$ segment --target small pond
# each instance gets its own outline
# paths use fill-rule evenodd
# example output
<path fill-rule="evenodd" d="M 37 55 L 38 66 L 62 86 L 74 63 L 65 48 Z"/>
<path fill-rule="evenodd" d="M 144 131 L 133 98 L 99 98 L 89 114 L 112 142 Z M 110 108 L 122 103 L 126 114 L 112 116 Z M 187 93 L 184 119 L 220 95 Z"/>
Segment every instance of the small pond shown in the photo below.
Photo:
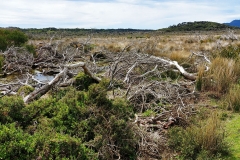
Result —
<path fill-rule="evenodd" d="M 35 75 L 34 73 L 34 78 L 35 78 L 40 81 L 43 82 L 48 82 L 52 80 L 55 76 L 53 75 L 48 75 L 44 74 L 41 72 L 37 70 L 34 71 Z"/>

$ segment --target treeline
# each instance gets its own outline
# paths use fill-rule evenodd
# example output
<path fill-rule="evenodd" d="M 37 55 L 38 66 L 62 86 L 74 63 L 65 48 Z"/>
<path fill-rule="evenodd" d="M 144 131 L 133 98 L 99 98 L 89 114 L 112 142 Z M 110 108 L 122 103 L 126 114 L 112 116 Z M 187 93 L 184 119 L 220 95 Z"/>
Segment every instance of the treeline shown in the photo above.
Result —
<path fill-rule="evenodd" d="M 121 29 L 123 28 L 115 29 L 98 29 L 92 28 L 94 29 L 75 28 L 59 28 L 49 27 L 51 28 L 46 28 L 36 29 L 38 28 L 20 29 L 25 33 L 31 38 L 33 38 L 37 36 L 39 37 L 40 36 L 45 37 L 46 35 L 49 36 L 54 35 L 67 37 L 66 36 L 72 37 L 77 36 L 88 36 L 94 34 L 94 35 L 103 36 L 112 36 L 127 35 L 136 34 L 149 33 L 155 30 L 149 30 L 131 29 L 132 28 L 126 29 Z"/>
<path fill-rule="evenodd" d="M 214 22 L 202 21 L 196 21 L 194 22 L 183 22 L 176 25 L 169 26 L 168 28 L 161 29 L 161 31 L 171 32 L 182 31 L 215 31 L 224 30 L 229 28 L 232 29 L 236 29 L 235 27 L 227 26 L 227 25 Z"/>

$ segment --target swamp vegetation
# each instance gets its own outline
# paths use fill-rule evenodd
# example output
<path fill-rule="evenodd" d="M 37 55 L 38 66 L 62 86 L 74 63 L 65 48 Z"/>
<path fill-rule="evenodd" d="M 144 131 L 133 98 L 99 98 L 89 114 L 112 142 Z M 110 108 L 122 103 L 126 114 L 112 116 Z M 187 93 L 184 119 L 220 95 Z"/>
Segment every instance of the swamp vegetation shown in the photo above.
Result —
<path fill-rule="evenodd" d="M 1 93 L 0 104 L 0 159 L 35 159 L 39 160 L 50 159 L 100 159 L 104 160 L 115 159 L 196 159 L 200 160 L 213 159 L 239 159 L 239 140 L 238 136 L 239 128 L 240 95 L 239 30 L 231 30 L 227 29 L 215 31 L 168 32 L 129 30 L 125 32 L 100 32 L 95 35 L 93 31 L 84 31 L 84 35 L 74 35 L 74 31 L 62 34 L 56 29 L 49 29 L 44 32 L 37 30 L 28 30 L 23 33 L 20 29 L 0 29 L 1 40 L 0 67 L 1 76 L 0 89 Z M 36 78 L 40 76 L 50 76 L 50 79 Z"/>

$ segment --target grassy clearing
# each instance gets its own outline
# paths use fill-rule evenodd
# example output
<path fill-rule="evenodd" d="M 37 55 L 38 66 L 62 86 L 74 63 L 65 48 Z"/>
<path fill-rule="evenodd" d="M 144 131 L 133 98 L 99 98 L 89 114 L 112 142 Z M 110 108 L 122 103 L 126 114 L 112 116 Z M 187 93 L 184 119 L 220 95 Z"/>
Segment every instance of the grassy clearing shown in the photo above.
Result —
<path fill-rule="evenodd" d="M 226 140 L 230 143 L 230 147 L 231 157 L 229 157 L 226 159 L 232 160 L 236 160 L 240 159 L 240 122 L 240 115 L 239 113 L 235 113 L 235 114 L 232 113 L 230 114 L 234 116 L 232 118 L 227 120 L 225 124 L 226 124 L 226 130 L 228 135 L 227 136 Z"/>

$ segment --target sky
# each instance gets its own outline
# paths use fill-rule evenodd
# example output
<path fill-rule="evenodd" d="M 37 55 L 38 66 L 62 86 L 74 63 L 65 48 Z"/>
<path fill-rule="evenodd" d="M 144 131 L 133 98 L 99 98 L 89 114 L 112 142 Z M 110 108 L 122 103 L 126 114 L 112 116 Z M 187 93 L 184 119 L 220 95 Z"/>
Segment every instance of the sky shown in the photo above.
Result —
<path fill-rule="evenodd" d="M 33 28 L 45 28 L 49 27 L 62 28 L 86 28 L 109 29 L 125 28 L 142 29 L 156 29 L 165 28 L 178 23 L 198 21 L 210 21 L 222 23 L 229 22 L 235 19 L 240 19 L 240 5 L 239 0 L 0 0 L 0 27 L 8 27 Z"/>

